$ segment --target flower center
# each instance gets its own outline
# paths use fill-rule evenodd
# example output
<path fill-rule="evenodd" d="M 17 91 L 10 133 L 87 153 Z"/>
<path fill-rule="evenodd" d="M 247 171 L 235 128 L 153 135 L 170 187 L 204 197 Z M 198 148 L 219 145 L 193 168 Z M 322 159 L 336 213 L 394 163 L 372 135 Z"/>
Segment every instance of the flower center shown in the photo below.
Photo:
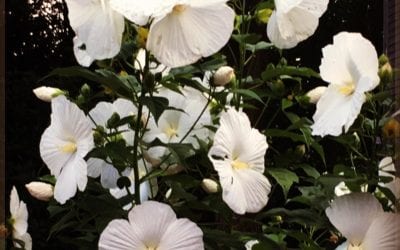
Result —
<path fill-rule="evenodd" d="M 348 250 L 362 250 L 362 247 L 359 245 L 354 245 L 350 243 L 347 249 Z"/>
<path fill-rule="evenodd" d="M 64 145 L 60 147 L 60 151 L 64 153 L 73 153 L 77 151 L 77 147 L 76 143 L 72 142 L 68 142 L 64 144 Z"/>
<path fill-rule="evenodd" d="M 346 83 L 346 84 L 340 87 L 339 88 L 339 92 L 346 96 L 348 96 L 354 93 L 355 89 L 355 84 L 352 82 L 348 83 Z"/>
<path fill-rule="evenodd" d="M 183 4 L 178 4 L 174 6 L 173 9 L 173 13 L 175 14 L 179 14 L 183 12 L 186 8 L 187 7 Z"/>
<path fill-rule="evenodd" d="M 157 250 L 157 247 L 147 247 L 147 249 L 145 250 Z"/>
<path fill-rule="evenodd" d="M 231 164 L 232 167 L 237 170 L 241 169 L 245 169 L 249 168 L 249 165 L 246 163 L 239 160 L 235 159 Z"/>
<path fill-rule="evenodd" d="M 166 131 L 164 131 L 167 136 L 171 139 L 173 137 L 178 135 L 177 133 L 177 129 L 172 126 L 169 126 L 169 127 L 164 130 Z"/>

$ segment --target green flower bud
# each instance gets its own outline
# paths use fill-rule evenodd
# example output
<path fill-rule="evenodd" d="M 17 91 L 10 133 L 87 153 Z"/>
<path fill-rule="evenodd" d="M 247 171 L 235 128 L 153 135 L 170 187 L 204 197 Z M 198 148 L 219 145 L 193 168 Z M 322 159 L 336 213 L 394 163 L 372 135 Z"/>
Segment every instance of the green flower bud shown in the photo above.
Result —
<path fill-rule="evenodd" d="M 272 14 L 273 10 L 268 8 L 266 8 L 264 9 L 258 10 L 256 14 L 257 21 L 259 21 L 261 23 L 266 23 L 264 24 L 268 23 L 269 20 Z"/>
<path fill-rule="evenodd" d="M 110 118 L 108 119 L 107 124 L 107 128 L 115 128 L 120 120 L 120 117 L 118 113 L 114 112 Z"/>

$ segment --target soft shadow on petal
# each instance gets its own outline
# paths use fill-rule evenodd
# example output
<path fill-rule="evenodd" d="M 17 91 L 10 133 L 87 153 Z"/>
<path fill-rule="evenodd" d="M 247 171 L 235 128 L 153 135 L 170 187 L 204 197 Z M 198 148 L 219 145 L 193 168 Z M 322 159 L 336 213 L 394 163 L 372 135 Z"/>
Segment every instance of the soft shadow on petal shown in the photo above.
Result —
<path fill-rule="evenodd" d="M 146 247 L 140 239 L 135 233 L 133 229 L 131 224 L 126 220 L 121 219 L 117 219 L 110 222 L 104 230 L 100 236 L 98 245 L 100 250 L 123 250 L 142 249 L 146 249 Z"/>
<path fill-rule="evenodd" d="M 326 210 L 326 214 L 332 224 L 352 243 L 358 244 L 362 242 L 368 229 L 377 215 L 383 211 L 382 206 L 374 196 L 369 193 L 352 193 L 350 194 L 341 196 L 336 198 Z"/>
<path fill-rule="evenodd" d="M 157 249 L 164 250 L 199 250 L 204 249 L 203 234 L 200 228 L 194 223 L 187 219 L 179 219 L 170 224 L 167 230 L 161 239 L 161 242 Z"/>
<path fill-rule="evenodd" d="M 165 204 L 160 203 L 153 201 L 147 201 L 138 206 L 134 207 L 131 211 L 128 216 L 129 220 L 137 235 L 145 244 L 155 246 L 159 244 L 161 239 L 163 235 L 167 230 L 170 224 L 176 220 L 176 216 L 174 212 L 171 207 Z"/>
<path fill-rule="evenodd" d="M 390 213 L 381 213 L 374 219 L 367 232 L 364 240 L 362 245 L 363 249 L 396 250 L 400 249 L 400 214 Z"/>

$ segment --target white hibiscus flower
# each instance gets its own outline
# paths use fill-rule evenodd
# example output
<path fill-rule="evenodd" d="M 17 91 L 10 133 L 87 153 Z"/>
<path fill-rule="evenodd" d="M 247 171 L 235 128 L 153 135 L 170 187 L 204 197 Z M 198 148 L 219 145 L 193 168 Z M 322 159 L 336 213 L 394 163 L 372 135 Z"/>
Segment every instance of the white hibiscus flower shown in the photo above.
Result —
<path fill-rule="evenodd" d="M 246 114 L 235 110 L 232 108 L 221 115 L 220 125 L 214 137 L 214 142 L 208 154 L 210 160 L 212 161 L 214 168 L 218 173 L 223 193 L 223 199 L 232 210 L 239 215 L 248 212 L 254 213 L 259 211 L 266 205 L 271 186 L 267 178 L 263 175 L 264 171 L 264 156 L 268 147 L 266 137 L 257 130 L 251 127 L 250 122 Z"/>
<path fill-rule="evenodd" d="M 68 9 L 68 16 L 71 26 L 74 31 L 76 36 L 74 39 L 74 50 L 75 56 L 79 64 L 83 66 L 89 66 L 95 60 L 100 60 L 112 57 L 119 53 L 121 45 L 122 36 L 124 29 L 124 19 L 122 15 L 116 12 L 110 7 L 109 0 L 67 0 L 66 2 Z"/>
<path fill-rule="evenodd" d="M 372 90 L 379 84 L 377 52 L 372 44 L 358 33 L 342 32 L 334 36 L 332 45 L 325 46 L 322 51 L 323 55 L 322 61 L 320 67 L 320 73 L 323 80 L 330 83 L 328 87 L 319 100 L 316 107 L 316 111 L 313 117 L 314 123 L 311 127 L 313 135 L 318 135 L 323 136 L 328 135 L 339 136 L 342 132 L 342 127 L 346 133 L 349 128 L 354 122 L 360 112 L 362 106 L 366 99 L 365 92 Z"/>
<path fill-rule="evenodd" d="M 188 65 L 194 63 L 202 57 L 210 56 L 218 51 L 229 41 L 233 28 L 235 14 L 233 10 L 226 4 L 227 0 L 150 0 L 152 1 L 144 0 L 133 1 L 125 0 L 110 0 L 113 8 L 123 14 L 126 18 L 139 25 L 143 25 L 152 20 L 146 46 L 161 63 L 169 67 L 178 67 Z"/>
<path fill-rule="evenodd" d="M 275 0 L 275 6 L 276 8 L 273 12 L 268 22 L 267 29 L 267 35 L 271 42 L 277 47 L 281 49 L 287 49 L 295 47 L 300 42 L 313 35 L 319 24 L 319 19 L 323 14 L 326 11 L 329 0 Z"/>
<path fill-rule="evenodd" d="M 52 104 L 51 124 L 44 132 L 41 138 L 40 145 L 40 153 L 43 160 L 50 170 L 51 174 L 55 176 L 57 180 L 54 190 L 54 198 L 62 204 L 75 195 L 77 188 L 81 191 L 85 189 L 87 182 L 87 164 L 84 158 L 88 152 L 94 147 L 90 120 L 85 115 L 75 104 L 67 100 L 65 96 L 59 96 L 52 99 Z"/>
<path fill-rule="evenodd" d="M 142 249 L 153 250 L 157 249 L 162 250 L 199 250 L 204 249 L 203 234 L 200 228 L 194 223 L 187 219 L 177 219 L 175 213 L 168 205 L 153 201 L 147 201 L 139 205 L 135 206 L 128 214 L 129 221 L 122 219 L 117 219 L 110 222 L 100 236 L 99 245 L 99 250 L 121 250 Z"/>
<path fill-rule="evenodd" d="M 32 240 L 30 235 L 27 231 L 28 227 L 28 213 L 26 205 L 23 201 L 20 201 L 16 188 L 13 186 L 10 196 L 10 209 L 11 217 L 10 221 L 12 226 L 12 238 L 15 240 L 22 241 L 24 244 L 24 249 L 28 250 L 32 250 Z M 16 241 L 14 241 L 14 246 L 18 247 L 22 247 L 22 245 Z"/>
<path fill-rule="evenodd" d="M 374 196 L 369 193 L 353 193 L 337 197 L 326 210 L 326 214 L 330 221 L 341 233 L 347 240 L 336 249 L 361 250 L 394 250 L 400 248 L 400 214 L 390 213 L 384 212 L 380 203 Z"/>
<path fill-rule="evenodd" d="M 164 143 L 179 143 L 196 121 L 207 104 L 207 100 L 201 92 L 193 88 L 186 87 L 179 90 L 183 93 L 181 94 L 163 87 L 155 96 L 158 96 L 167 98 L 169 102 L 169 106 L 180 110 L 165 110 L 159 118 L 158 123 L 156 123 L 153 117 L 150 117 L 147 128 L 148 130 L 144 135 L 143 139 L 147 142 L 150 142 L 157 138 Z M 189 134 L 181 143 L 190 143 L 197 147 L 196 135 L 200 139 L 207 140 L 210 135 L 209 130 L 203 126 L 212 124 L 210 110 L 207 106 L 205 111 L 197 122 L 193 129 Z M 157 159 L 164 155 L 167 149 L 164 147 L 153 147 L 148 152 L 150 157 Z"/>
<path fill-rule="evenodd" d="M 125 99 L 119 98 L 112 103 L 104 102 L 100 102 L 89 112 L 89 116 L 93 119 L 92 124 L 93 129 L 98 125 L 105 127 L 109 118 L 111 117 L 113 113 L 117 113 L 121 118 L 137 115 L 137 109 L 131 101 Z M 111 164 L 101 159 L 93 158 L 88 159 L 88 176 L 95 178 L 100 176 L 100 180 L 103 187 L 108 188 L 115 188 L 117 187 L 116 183 L 119 177 L 121 177 L 116 168 Z M 134 137 L 134 133 L 127 124 L 123 125 L 118 128 L 121 132 L 121 136 L 124 138 L 128 145 L 133 145 Z M 125 174 L 129 174 L 130 171 L 126 171 Z"/>

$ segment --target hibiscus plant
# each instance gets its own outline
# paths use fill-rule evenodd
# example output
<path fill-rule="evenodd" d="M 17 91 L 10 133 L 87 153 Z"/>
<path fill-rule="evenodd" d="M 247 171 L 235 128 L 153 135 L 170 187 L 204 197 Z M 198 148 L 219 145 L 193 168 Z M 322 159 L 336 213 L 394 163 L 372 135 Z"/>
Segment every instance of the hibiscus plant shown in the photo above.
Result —
<path fill-rule="evenodd" d="M 395 112 L 396 101 L 390 91 L 393 75 L 387 56 L 378 54 L 373 43 L 360 33 L 343 30 L 337 34 L 320 51 L 309 51 L 322 54 L 319 68 L 287 63 L 283 51 L 293 48 L 313 36 L 331 0 L 277 0 L 260 1 L 256 4 L 238 0 L 66 0 L 69 22 L 75 33 L 73 50 L 78 65 L 53 70 L 43 79 L 78 79 L 83 84 L 78 94 L 59 89 L 42 87 L 33 91 L 40 99 L 51 103 L 51 120 L 38 145 L 43 162 L 49 170 L 49 174 L 37 177 L 40 182 L 27 185 L 29 192 L 35 197 L 47 203 L 52 223 L 48 237 L 75 249 L 150 249 L 154 250 L 241 249 L 400 249 L 400 217 L 399 213 L 400 179 L 395 174 L 394 162 L 400 158 L 393 141 L 400 136 L 399 114 Z M 30 237 L 25 203 L 19 201 L 15 187 L 11 194 L 11 220 L 15 248 L 35 249 L 35 239 Z"/>

